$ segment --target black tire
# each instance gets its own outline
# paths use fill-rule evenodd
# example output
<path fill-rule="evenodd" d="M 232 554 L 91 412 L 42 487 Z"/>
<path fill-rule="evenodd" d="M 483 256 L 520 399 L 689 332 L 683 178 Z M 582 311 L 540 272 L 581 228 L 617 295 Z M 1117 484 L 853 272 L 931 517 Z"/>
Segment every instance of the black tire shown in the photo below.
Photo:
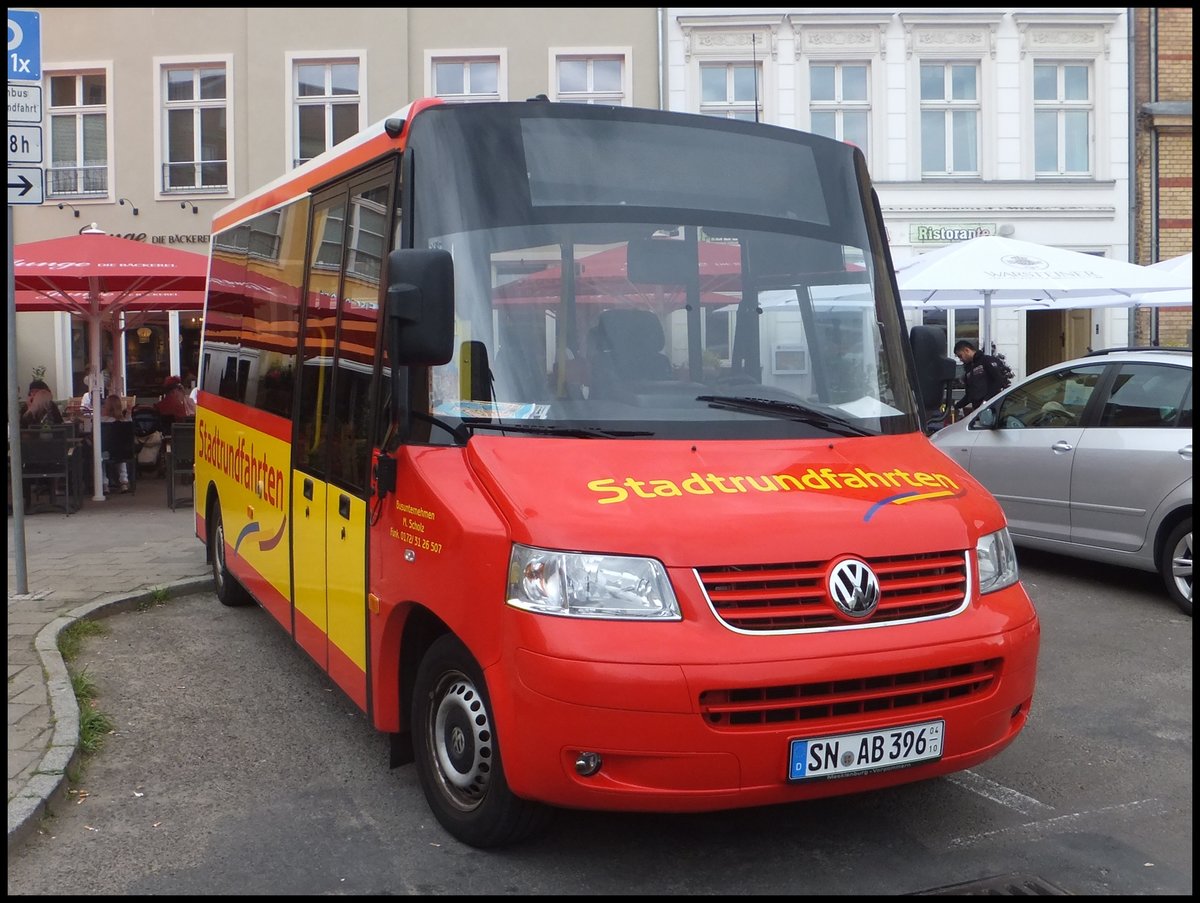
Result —
<path fill-rule="evenodd" d="M 506 783 L 498 741 L 490 715 L 490 705 L 481 671 L 467 649 L 455 636 L 447 634 L 434 641 L 421 661 L 414 684 L 413 725 L 415 763 L 422 790 L 435 817 L 452 836 L 471 846 L 485 849 L 515 843 L 540 832 L 549 822 L 552 809 L 514 796 Z"/>
<path fill-rule="evenodd" d="M 245 589 L 228 570 L 225 553 L 225 535 L 219 502 L 214 505 L 209 522 L 209 548 L 215 591 L 220 602 L 226 606 L 235 607 L 249 605 L 253 600 Z"/>
<path fill-rule="evenodd" d="M 1192 617 L 1193 609 L 1192 595 L 1193 591 L 1192 519 L 1188 517 L 1173 528 L 1166 541 L 1161 552 L 1159 570 L 1169 595 L 1183 613 Z"/>

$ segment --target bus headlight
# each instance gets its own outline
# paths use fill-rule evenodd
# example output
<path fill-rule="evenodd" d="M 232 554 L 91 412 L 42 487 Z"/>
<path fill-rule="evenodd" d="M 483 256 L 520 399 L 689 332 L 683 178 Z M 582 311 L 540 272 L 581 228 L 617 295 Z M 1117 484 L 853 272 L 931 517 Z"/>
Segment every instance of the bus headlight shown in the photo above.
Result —
<path fill-rule="evenodd" d="M 659 561 L 646 558 L 555 551 L 514 544 L 510 558 L 507 599 L 509 605 L 536 613 L 603 619 L 681 620 L 678 604 L 663 567 Z"/>
<path fill-rule="evenodd" d="M 1016 583 L 1018 579 L 1018 569 L 1014 548 L 1007 527 L 982 537 L 977 541 L 976 556 L 981 594 L 997 591 Z"/>

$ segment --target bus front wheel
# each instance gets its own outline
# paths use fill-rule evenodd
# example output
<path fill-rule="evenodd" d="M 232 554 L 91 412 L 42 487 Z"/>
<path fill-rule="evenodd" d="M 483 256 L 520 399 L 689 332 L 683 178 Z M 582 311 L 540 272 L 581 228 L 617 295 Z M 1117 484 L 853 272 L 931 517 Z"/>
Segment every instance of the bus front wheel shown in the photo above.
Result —
<path fill-rule="evenodd" d="M 228 569 L 226 558 L 226 541 L 220 506 L 218 502 L 214 505 L 210 521 L 210 540 L 209 547 L 215 591 L 220 602 L 227 606 L 242 606 L 251 603 L 251 597 Z"/>
<path fill-rule="evenodd" d="M 517 797 L 509 789 L 503 771 L 501 755 L 482 673 L 467 649 L 456 637 L 447 634 L 434 641 L 420 663 L 414 686 L 414 754 L 419 780 L 428 804 L 444 828 L 460 841 L 478 848 L 491 848 L 520 841 L 543 829 L 548 822 L 551 809 Z"/>

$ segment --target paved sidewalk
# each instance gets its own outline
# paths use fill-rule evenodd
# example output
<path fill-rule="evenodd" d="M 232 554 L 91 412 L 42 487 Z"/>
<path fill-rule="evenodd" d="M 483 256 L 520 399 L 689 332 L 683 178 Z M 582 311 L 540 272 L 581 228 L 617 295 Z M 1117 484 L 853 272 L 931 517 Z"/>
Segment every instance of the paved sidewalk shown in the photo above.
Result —
<path fill-rule="evenodd" d="M 66 798 L 67 770 L 79 759 L 79 711 L 65 665 L 57 649 L 57 634 L 75 620 L 130 609 L 163 588 L 172 596 L 209 589 L 213 586 L 203 544 L 195 537 L 195 519 L 190 504 L 174 510 L 167 508 L 165 479 L 148 476 L 140 478 L 134 493 L 113 495 L 101 503 L 85 497 L 82 509 L 68 516 L 60 512 L 25 514 L 27 594 L 17 594 L 13 515 L 8 516 L 8 848 L 35 831 L 44 813 Z"/>

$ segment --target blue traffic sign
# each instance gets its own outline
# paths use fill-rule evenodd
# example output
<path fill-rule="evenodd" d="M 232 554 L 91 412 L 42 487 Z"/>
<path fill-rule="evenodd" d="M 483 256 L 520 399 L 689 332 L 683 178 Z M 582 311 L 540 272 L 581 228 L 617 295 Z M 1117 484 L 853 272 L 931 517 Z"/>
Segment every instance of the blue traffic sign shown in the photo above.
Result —
<path fill-rule="evenodd" d="M 41 81 L 41 46 L 40 13 L 32 10 L 17 10 L 9 9 L 7 13 L 8 17 L 8 81 Z"/>

